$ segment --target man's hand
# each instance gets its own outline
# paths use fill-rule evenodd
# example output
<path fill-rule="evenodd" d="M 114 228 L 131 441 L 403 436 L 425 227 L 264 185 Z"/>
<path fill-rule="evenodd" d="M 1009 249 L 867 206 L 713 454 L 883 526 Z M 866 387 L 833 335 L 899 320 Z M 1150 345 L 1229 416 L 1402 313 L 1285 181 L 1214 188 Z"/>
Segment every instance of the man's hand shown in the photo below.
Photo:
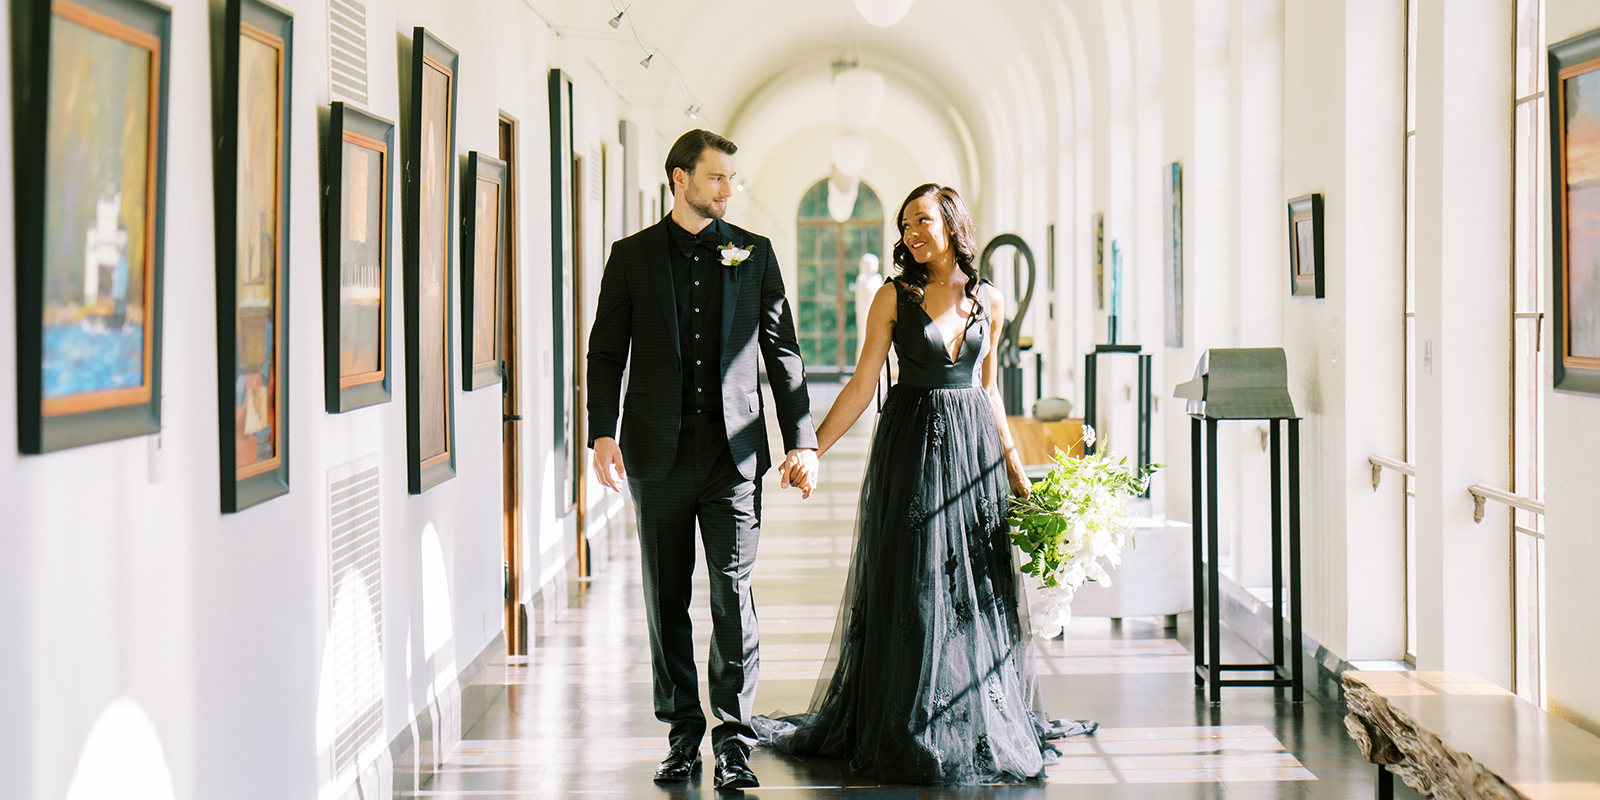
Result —
<path fill-rule="evenodd" d="M 601 483 L 613 491 L 621 491 L 623 482 L 627 480 L 626 472 L 618 443 L 614 438 L 605 437 L 595 439 L 593 467 Z"/>
<path fill-rule="evenodd" d="M 780 467 L 780 484 L 784 489 L 794 485 L 802 489 L 802 498 L 809 498 L 816 485 L 818 473 L 818 460 L 815 449 L 791 449 Z"/>

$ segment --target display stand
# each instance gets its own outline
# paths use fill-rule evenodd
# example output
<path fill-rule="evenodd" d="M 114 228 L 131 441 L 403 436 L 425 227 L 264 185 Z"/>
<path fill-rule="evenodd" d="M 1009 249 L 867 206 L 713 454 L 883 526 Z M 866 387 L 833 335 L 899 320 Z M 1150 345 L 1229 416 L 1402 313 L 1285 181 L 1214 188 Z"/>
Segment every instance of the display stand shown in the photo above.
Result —
<path fill-rule="evenodd" d="M 1137 435 L 1137 467 L 1140 475 L 1151 462 L 1152 420 L 1152 355 L 1141 353 L 1141 346 L 1136 344 L 1097 344 L 1093 352 L 1085 355 L 1085 399 L 1084 424 L 1092 427 L 1101 435 L 1095 444 L 1086 446 L 1085 454 L 1094 454 L 1105 432 L 1100 430 L 1097 417 L 1098 399 L 1098 357 L 1103 354 L 1129 354 L 1138 356 L 1138 412 Z M 1142 496 L 1149 497 L 1148 487 Z"/>
<path fill-rule="evenodd" d="M 1220 703 L 1223 686 L 1290 687 L 1294 703 L 1304 701 L 1301 557 L 1299 420 L 1288 397 L 1286 359 L 1281 348 L 1253 349 L 1211 350 L 1203 355 L 1195 379 L 1177 387 L 1176 396 L 1190 400 L 1192 500 L 1193 505 L 1194 667 L 1196 687 L 1207 687 L 1209 702 Z M 1221 661 L 1217 439 L 1218 422 L 1223 420 L 1266 421 L 1269 433 L 1270 452 L 1273 637 L 1273 662 L 1230 664 Z M 1289 652 L 1285 654 L 1283 481 L 1282 422 L 1288 422 L 1288 528 Z M 1223 679 L 1223 672 L 1272 672 L 1272 678 Z"/>

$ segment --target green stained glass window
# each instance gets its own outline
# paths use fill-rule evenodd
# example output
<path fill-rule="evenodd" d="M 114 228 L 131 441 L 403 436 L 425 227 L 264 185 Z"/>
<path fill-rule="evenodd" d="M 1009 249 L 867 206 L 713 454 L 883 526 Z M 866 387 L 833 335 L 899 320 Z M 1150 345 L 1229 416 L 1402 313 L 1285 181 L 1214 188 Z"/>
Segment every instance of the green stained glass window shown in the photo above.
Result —
<path fill-rule="evenodd" d="M 815 262 L 802 256 L 798 266 L 797 283 L 797 289 L 802 298 L 814 296 L 816 292 L 817 266 Z"/>
<path fill-rule="evenodd" d="M 863 254 L 872 253 L 885 265 L 891 255 L 884 252 L 883 207 L 876 193 L 864 183 L 859 185 L 852 217 L 844 223 L 835 222 L 827 213 L 828 180 L 820 180 L 803 196 L 797 216 L 797 288 L 798 323 L 802 357 L 810 368 L 843 368 L 853 366 L 858 342 L 854 283 Z"/>

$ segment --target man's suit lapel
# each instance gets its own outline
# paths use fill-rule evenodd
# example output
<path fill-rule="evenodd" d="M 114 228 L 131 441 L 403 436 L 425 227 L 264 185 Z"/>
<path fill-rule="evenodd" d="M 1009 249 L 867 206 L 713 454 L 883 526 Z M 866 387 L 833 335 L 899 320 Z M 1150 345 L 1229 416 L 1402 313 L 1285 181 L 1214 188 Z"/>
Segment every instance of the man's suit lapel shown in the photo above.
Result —
<path fill-rule="evenodd" d="M 675 294 L 672 282 L 672 269 L 667 248 L 670 244 L 667 228 L 668 220 L 664 219 L 648 229 L 643 242 L 647 268 L 651 274 L 662 307 L 666 328 L 663 334 L 670 339 L 681 363 L 681 356 Z"/>
<path fill-rule="evenodd" d="M 722 370 L 724 378 L 734 350 L 729 341 L 738 300 L 741 295 L 741 283 L 749 280 L 744 274 L 750 269 L 742 264 L 737 266 L 721 266 L 724 271 L 721 335 L 722 349 Z M 736 246 L 743 247 L 742 237 L 730 226 L 719 220 L 714 222 L 727 240 Z M 719 251 L 718 261 L 719 265 L 721 260 Z M 751 259 L 756 255 L 752 252 Z"/>

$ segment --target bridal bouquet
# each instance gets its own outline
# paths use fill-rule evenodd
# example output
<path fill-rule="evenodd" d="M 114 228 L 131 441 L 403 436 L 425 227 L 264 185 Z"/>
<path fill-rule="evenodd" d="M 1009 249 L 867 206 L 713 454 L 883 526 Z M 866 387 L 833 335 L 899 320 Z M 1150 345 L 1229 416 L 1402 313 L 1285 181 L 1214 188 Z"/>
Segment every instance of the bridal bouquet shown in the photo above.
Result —
<path fill-rule="evenodd" d="M 1057 637 L 1070 618 L 1070 602 L 1077 589 L 1087 580 L 1109 585 L 1109 577 L 1101 561 L 1117 566 L 1132 523 L 1127 508 L 1128 497 L 1144 494 L 1150 475 L 1163 465 L 1153 463 L 1137 475 L 1127 469 L 1127 460 L 1103 448 L 1093 456 L 1072 457 L 1058 449 L 1053 456 L 1055 467 L 1040 481 L 1033 484 L 1030 499 L 1012 498 L 1008 522 L 1014 527 L 1010 538 L 1031 559 L 1020 568 L 1036 597 L 1028 610 L 1034 633 L 1045 638 Z M 1083 442 L 1086 447 L 1095 443 L 1094 428 L 1083 426 Z"/>

